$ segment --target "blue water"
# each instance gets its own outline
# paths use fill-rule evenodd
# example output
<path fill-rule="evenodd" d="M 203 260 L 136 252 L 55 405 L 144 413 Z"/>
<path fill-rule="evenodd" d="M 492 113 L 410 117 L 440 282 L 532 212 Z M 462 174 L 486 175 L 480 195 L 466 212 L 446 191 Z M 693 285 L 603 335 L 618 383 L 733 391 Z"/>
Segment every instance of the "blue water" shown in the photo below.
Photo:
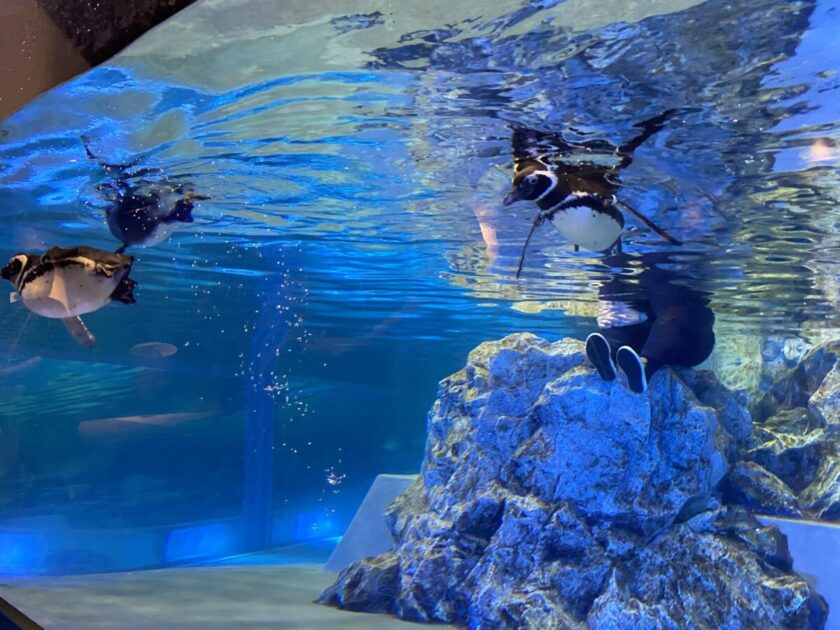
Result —
<path fill-rule="evenodd" d="M 711 293 L 721 335 L 821 336 L 839 328 L 837 170 L 840 160 L 840 58 L 834 40 L 840 17 L 838 0 L 783 4 L 769 1 L 656 3 L 642 9 L 615 2 L 440 2 L 419 10 L 371 2 L 319 7 L 319 3 L 203 2 L 181 13 L 116 58 L 45 95 L 0 125 L 0 257 L 57 246 L 117 247 L 104 222 L 100 192 L 109 175 L 85 156 L 81 134 L 110 162 L 137 160 L 163 178 L 184 178 L 212 199 L 198 203 L 194 222 L 155 247 L 134 250 L 137 305 L 114 304 L 84 318 L 99 340 L 91 351 L 77 346 L 58 322 L 30 316 L 20 303 L 0 305 L 0 575 L 131 569 L 199 561 L 341 534 L 376 473 L 416 473 L 422 460 L 427 414 L 440 379 L 461 367 L 475 344 L 520 330 L 553 338 L 592 332 L 598 284 L 614 273 L 597 254 L 574 252 L 547 228 L 537 234 L 521 281 L 513 275 L 534 212 L 528 204 L 501 208 L 511 173 L 510 124 L 623 140 L 634 123 L 674 106 L 695 108 L 642 148 L 624 178 L 624 197 L 687 243 L 677 250 L 631 220 L 623 244 L 633 254 L 659 252 L 697 286 Z M 176 354 L 151 358 L 137 344 L 172 343 Z"/>

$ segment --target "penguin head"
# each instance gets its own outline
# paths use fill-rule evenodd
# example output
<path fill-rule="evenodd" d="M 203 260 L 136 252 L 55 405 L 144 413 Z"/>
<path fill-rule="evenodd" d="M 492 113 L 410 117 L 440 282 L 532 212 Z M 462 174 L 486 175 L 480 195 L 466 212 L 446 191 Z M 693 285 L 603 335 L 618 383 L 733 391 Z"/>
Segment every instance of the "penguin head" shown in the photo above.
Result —
<path fill-rule="evenodd" d="M 0 276 L 16 285 L 21 275 L 27 266 L 30 257 L 25 254 L 18 254 L 10 259 L 7 265 L 0 269 Z"/>
<path fill-rule="evenodd" d="M 546 169 L 542 166 L 534 166 L 518 172 L 514 178 L 511 191 L 504 198 L 503 205 L 507 206 L 517 201 L 526 200 L 538 201 L 554 189 L 558 182 L 557 176 L 551 171 Z"/>

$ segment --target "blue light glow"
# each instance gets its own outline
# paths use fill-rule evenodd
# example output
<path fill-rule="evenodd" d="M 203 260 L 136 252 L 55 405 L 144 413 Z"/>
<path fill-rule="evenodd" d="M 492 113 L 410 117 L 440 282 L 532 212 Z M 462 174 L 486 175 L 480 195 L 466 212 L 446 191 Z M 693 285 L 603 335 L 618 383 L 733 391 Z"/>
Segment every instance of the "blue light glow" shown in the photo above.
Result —
<path fill-rule="evenodd" d="M 165 547 L 164 558 L 165 563 L 173 563 L 188 560 L 209 557 L 215 557 L 232 554 L 236 551 L 236 535 L 233 525 L 229 524 L 218 523 L 207 525 L 199 525 L 175 529 L 168 533 Z"/>
<path fill-rule="evenodd" d="M 41 536 L 34 534 L 0 534 L 0 575 L 14 575 L 31 573 L 41 565 L 44 553 L 44 542 Z"/>

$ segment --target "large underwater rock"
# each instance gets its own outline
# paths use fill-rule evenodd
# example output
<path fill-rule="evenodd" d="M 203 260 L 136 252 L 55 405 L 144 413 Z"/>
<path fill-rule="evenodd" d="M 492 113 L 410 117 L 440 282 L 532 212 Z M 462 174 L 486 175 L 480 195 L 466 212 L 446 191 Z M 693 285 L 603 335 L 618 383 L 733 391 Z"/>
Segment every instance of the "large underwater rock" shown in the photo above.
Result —
<path fill-rule="evenodd" d="M 759 399 L 776 382 L 797 365 L 811 348 L 814 342 L 799 336 L 765 336 L 744 330 L 740 322 L 734 325 L 719 321 L 715 325 L 716 342 L 714 351 L 707 364 L 726 388 L 735 393 L 742 402 L 749 403 Z"/>
<path fill-rule="evenodd" d="M 722 506 L 715 494 L 739 448 L 752 435 L 749 417 L 710 375 L 662 370 L 652 378 L 648 395 L 634 395 L 616 382 L 604 383 L 585 363 L 582 343 L 570 339 L 552 343 L 526 333 L 482 344 L 471 353 L 466 367 L 442 382 L 439 397 L 430 414 L 428 442 L 421 475 L 389 507 L 386 515 L 395 541 L 394 551 L 348 566 L 318 601 L 354 610 L 388 612 L 409 620 L 447 622 L 478 628 L 607 628 L 821 628 L 827 615 L 825 602 L 792 570 L 785 538 L 773 527 L 762 527 L 744 508 Z"/>
<path fill-rule="evenodd" d="M 741 475 L 741 485 L 755 487 L 764 485 L 769 473 L 785 488 L 777 487 L 774 492 L 778 500 L 771 500 L 765 495 L 763 513 L 786 514 L 790 506 L 786 490 L 796 497 L 797 505 L 804 515 L 823 520 L 840 521 L 840 393 L 840 341 L 831 341 L 811 349 L 797 365 L 776 381 L 754 405 L 754 422 L 751 448 L 743 456 L 752 462 L 749 473 Z M 732 498 L 749 506 L 755 499 L 735 493 Z"/>

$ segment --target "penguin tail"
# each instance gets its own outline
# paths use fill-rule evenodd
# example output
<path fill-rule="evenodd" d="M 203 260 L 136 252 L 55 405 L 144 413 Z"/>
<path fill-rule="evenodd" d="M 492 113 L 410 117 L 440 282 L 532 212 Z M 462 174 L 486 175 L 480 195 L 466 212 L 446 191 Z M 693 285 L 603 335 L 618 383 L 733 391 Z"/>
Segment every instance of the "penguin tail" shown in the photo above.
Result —
<path fill-rule="evenodd" d="M 133 290 L 136 286 L 136 282 L 128 277 L 124 277 L 117 286 L 113 293 L 111 295 L 111 299 L 126 304 L 133 304 L 137 302 L 133 294 Z"/>

